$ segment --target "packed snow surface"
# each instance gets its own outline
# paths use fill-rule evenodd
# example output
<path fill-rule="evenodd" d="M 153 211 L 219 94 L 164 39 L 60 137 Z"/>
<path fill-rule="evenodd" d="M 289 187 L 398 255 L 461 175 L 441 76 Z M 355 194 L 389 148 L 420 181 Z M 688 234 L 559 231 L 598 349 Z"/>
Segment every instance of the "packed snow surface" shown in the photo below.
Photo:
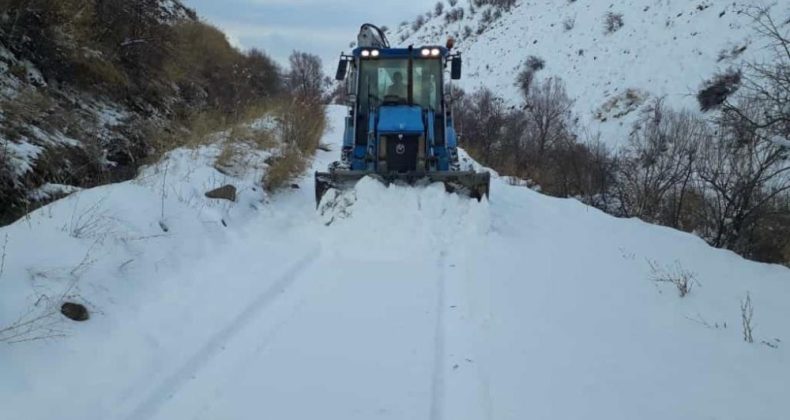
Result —
<path fill-rule="evenodd" d="M 306 174 L 297 188 L 267 198 L 255 187 L 258 174 L 227 176 L 210 167 L 216 151 L 208 147 L 193 152 L 177 151 L 134 181 L 77 192 L 0 231 L 6 261 L 0 282 L 0 326 L 44 316 L 22 343 L 0 345 L 0 418 L 9 420 L 88 419 L 502 419 L 778 419 L 790 416 L 790 323 L 790 269 L 746 261 L 728 251 L 713 249 L 694 236 L 632 220 L 615 219 L 576 201 L 550 198 L 494 176 L 490 201 L 478 202 L 444 192 L 440 185 L 411 188 L 362 180 L 352 192 L 330 197 L 316 211 L 311 174 Z M 74 323 L 47 311 L 65 300 L 85 303 L 93 315 L 88 322 Z M 653 280 L 658 274 L 692 272 L 695 280 L 691 293 L 682 299 L 673 285 Z M 754 344 L 742 341 L 741 305 L 748 293 L 754 306 Z M 227 182 L 239 187 L 238 202 L 212 202 L 202 193 Z M 335 152 L 319 152 L 314 168 L 322 168 L 337 156 Z M 343 109 L 330 109 L 335 127 L 342 127 Z M 339 144 L 339 128 L 326 134 L 325 143 Z"/>

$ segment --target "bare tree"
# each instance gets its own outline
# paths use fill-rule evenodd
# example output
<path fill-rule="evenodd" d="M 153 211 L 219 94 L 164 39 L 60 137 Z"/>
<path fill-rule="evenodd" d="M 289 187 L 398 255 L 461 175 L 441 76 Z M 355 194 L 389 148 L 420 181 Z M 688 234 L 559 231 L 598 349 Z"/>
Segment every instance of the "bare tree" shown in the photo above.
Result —
<path fill-rule="evenodd" d="M 752 62 L 748 64 L 744 77 L 743 85 L 744 97 L 756 103 L 761 107 L 763 112 L 751 115 L 742 111 L 738 105 L 725 100 L 723 109 L 740 117 L 743 121 L 754 129 L 762 130 L 767 139 L 781 147 L 790 148 L 790 27 L 785 16 L 783 24 L 777 24 L 768 7 L 753 7 L 746 12 L 753 18 L 755 29 L 768 44 L 773 53 L 772 60 L 765 62 Z"/>
<path fill-rule="evenodd" d="M 619 172 L 618 194 L 622 215 L 640 217 L 653 222 L 657 222 L 674 227 L 680 227 L 680 221 L 685 199 L 693 183 L 693 177 L 700 144 L 709 141 L 710 134 L 706 122 L 688 112 L 676 112 L 666 108 L 661 100 L 657 100 L 638 122 L 639 129 L 632 134 L 627 145 L 621 153 L 621 164 Z"/>
<path fill-rule="evenodd" d="M 454 100 L 457 126 L 458 131 L 465 146 L 471 150 L 485 162 L 491 162 L 496 150 L 500 145 L 499 140 L 507 112 L 502 99 L 495 96 L 493 92 L 485 88 L 482 88 L 470 95 L 463 94 L 461 90 L 456 90 L 458 98 Z"/>
<path fill-rule="evenodd" d="M 525 114 L 530 122 L 528 136 L 535 144 L 538 157 L 543 156 L 552 145 L 561 140 L 568 137 L 570 130 L 572 101 L 567 94 L 564 83 L 561 79 L 552 77 L 547 79 L 525 96 L 526 108 Z"/>
<path fill-rule="evenodd" d="M 699 97 L 702 109 L 716 109 L 720 111 L 713 119 L 719 134 L 714 141 L 704 143 L 697 171 L 701 189 L 705 195 L 703 213 L 700 217 L 705 223 L 700 231 L 712 245 L 731 249 L 745 256 L 773 262 L 787 262 L 790 257 L 790 244 L 785 238 L 789 232 L 784 215 L 790 213 L 790 106 L 790 30 L 787 23 L 778 24 L 768 7 L 752 7 L 745 12 L 753 18 L 756 31 L 768 45 L 773 54 L 770 61 L 749 63 L 738 73 L 737 94 L 728 85 L 718 89 L 715 84 L 708 86 L 719 90 L 712 91 L 715 101 L 706 101 L 711 95 Z"/>
<path fill-rule="evenodd" d="M 717 122 L 721 134 L 714 141 L 703 144 L 701 158 L 698 163 L 696 170 L 706 196 L 705 219 L 711 223 L 706 233 L 711 244 L 743 252 L 749 245 L 743 241 L 765 215 L 765 211 L 772 201 L 790 191 L 790 167 L 786 158 L 786 151 L 774 142 L 763 130 L 749 123 L 763 113 L 764 109 L 759 103 L 746 99 L 724 109 Z"/>
<path fill-rule="evenodd" d="M 616 32 L 624 26 L 623 15 L 622 13 L 616 13 L 611 11 L 607 12 L 604 18 L 604 23 L 605 33 L 610 34 Z"/>
<path fill-rule="evenodd" d="M 320 100 L 323 94 L 324 88 L 324 78 L 321 61 L 318 56 L 303 52 L 294 51 L 289 58 L 290 69 L 286 77 L 289 89 L 294 95 L 302 99 Z"/>

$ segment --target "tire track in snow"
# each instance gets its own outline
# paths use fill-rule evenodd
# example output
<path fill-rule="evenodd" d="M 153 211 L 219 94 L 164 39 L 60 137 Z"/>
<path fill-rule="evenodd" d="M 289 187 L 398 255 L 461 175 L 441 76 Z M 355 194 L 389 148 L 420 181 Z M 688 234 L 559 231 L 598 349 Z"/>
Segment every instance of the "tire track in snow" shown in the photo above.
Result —
<path fill-rule="evenodd" d="M 482 246 L 487 235 L 486 231 L 464 225 L 468 220 L 481 221 L 468 211 L 459 218 L 455 232 L 445 249 L 444 263 L 445 271 L 441 271 L 447 281 L 444 284 L 444 339 L 445 365 L 444 394 L 443 399 L 448 402 L 443 408 L 441 417 L 449 419 L 490 420 L 494 418 L 488 369 L 488 349 L 482 336 L 487 336 L 484 330 L 489 318 L 485 314 L 490 312 L 490 290 L 484 291 L 480 286 L 491 284 L 487 276 L 481 276 L 474 264 L 478 249 Z M 484 296 L 477 296 L 482 291 Z"/>
<path fill-rule="evenodd" d="M 446 278 L 445 274 L 446 250 L 441 250 L 438 264 L 439 272 L 437 283 L 437 292 L 436 317 L 434 343 L 434 355 L 432 379 L 432 393 L 430 415 L 430 420 L 441 420 L 443 417 L 445 394 L 445 336 L 446 332 L 445 317 L 444 313 L 445 309 L 445 286 Z"/>
<path fill-rule="evenodd" d="M 175 395 L 184 385 L 190 381 L 215 357 L 220 353 L 225 345 L 242 331 L 279 297 L 289 289 L 296 281 L 300 273 L 312 266 L 321 254 L 320 246 L 315 250 L 306 254 L 294 264 L 276 281 L 253 300 L 221 330 L 213 334 L 200 349 L 175 372 L 153 389 L 148 396 L 139 404 L 124 418 L 128 420 L 140 420 L 149 419 L 156 415 L 163 405 Z"/>
<path fill-rule="evenodd" d="M 491 300 L 492 294 L 492 288 L 491 279 L 484 280 L 485 292 L 479 294 L 479 289 L 475 290 L 474 286 L 480 283 L 476 280 L 480 277 L 475 275 L 471 267 L 466 265 L 463 276 L 465 284 L 460 286 L 465 288 L 464 294 L 466 304 L 471 310 L 469 314 L 470 323 L 469 328 L 474 328 L 474 333 L 466 338 L 470 341 L 476 367 L 476 378 L 477 390 L 482 411 L 482 419 L 489 420 L 494 419 L 494 410 L 491 389 L 491 385 L 489 369 L 490 352 L 487 346 L 493 342 L 490 338 L 493 315 Z M 467 254 L 466 261 L 472 261 Z"/>

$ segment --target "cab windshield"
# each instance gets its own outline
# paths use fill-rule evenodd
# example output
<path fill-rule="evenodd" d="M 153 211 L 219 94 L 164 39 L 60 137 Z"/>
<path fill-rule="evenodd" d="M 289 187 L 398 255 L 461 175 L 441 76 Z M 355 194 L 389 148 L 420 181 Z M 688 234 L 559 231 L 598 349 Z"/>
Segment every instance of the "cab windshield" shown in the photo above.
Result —
<path fill-rule="evenodd" d="M 408 59 L 386 59 L 362 60 L 359 81 L 359 102 L 361 109 L 378 106 L 384 104 L 408 104 Z M 413 104 L 429 109 L 436 110 L 440 108 L 441 66 L 441 60 L 435 59 L 413 59 Z"/>

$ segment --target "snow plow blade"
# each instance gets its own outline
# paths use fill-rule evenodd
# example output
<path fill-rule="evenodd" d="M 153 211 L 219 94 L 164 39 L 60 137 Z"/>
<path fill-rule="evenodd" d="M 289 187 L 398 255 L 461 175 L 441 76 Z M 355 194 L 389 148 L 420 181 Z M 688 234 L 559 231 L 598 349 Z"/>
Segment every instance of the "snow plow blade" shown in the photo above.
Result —
<path fill-rule="evenodd" d="M 367 171 L 348 171 L 315 172 L 315 189 L 316 205 L 319 205 L 324 194 L 331 189 L 346 190 L 354 187 L 356 183 L 364 177 L 369 176 L 382 182 L 386 185 L 392 184 L 425 185 L 436 182 L 443 182 L 446 192 L 466 195 L 479 201 L 488 196 L 490 184 L 490 172 L 459 171 L 383 174 Z"/>

